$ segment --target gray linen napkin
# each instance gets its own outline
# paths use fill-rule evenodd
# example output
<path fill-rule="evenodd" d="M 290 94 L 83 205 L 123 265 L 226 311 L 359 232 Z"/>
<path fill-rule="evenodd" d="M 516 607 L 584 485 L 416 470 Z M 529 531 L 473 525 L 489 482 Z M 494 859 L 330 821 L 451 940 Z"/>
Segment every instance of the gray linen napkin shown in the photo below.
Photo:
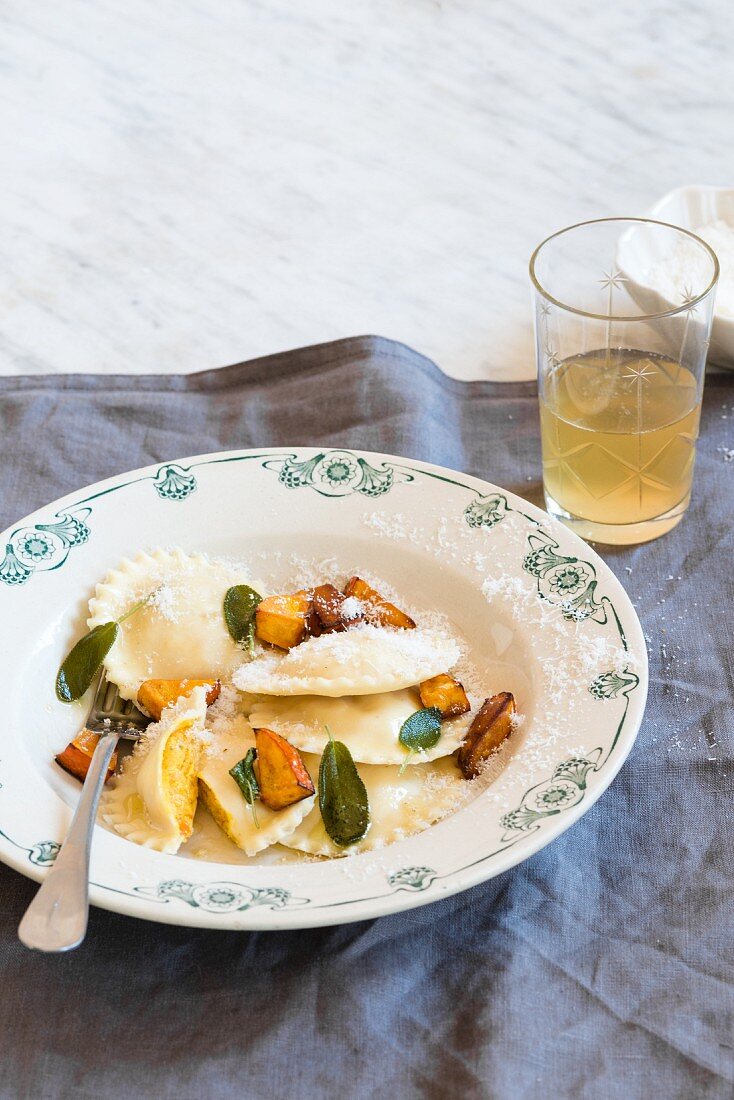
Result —
<path fill-rule="evenodd" d="M 150 924 L 94 910 L 86 943 L 68 958 L 30 955 L 16 942 L 15 929 L 36 885 L 0 867 L 1 1093 L 3 1097 L 254 1098 L 357 1096 L 525 1098 L 731 1097 L 734 1080 L 734 871 L 732 855 L 732 518 L 734 462 L 726 460 L 734 432 L 734 376 L 719 375 L 707 383 L 693 503 L 684 523 L 657 543 L 624 550 L 600 549 L 637 604 L 651 651 L 651 688 L 646 719 L 632 755 L 615 782 L 579 823 L 526 863 L 467 893 L 409 913 L 354 925 L 292 933 L 216 933 Z M 0 378 L 0 529 L 67 491 L 125 469 L 223 448 L 312 443 L 381 450 L 437 462 L 484 476 L 539 503 L 539 443 L 534 384 L 463 383 L 449 380 L 419 354 L 382 338 L 357 338 L 184 377 L 37 376 Z"/>

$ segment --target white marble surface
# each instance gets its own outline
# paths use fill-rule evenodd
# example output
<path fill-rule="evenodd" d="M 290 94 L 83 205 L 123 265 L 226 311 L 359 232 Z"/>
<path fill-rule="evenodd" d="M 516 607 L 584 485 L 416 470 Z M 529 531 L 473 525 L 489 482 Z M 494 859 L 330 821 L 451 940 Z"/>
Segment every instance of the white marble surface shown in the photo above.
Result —
<path fill-rule="evenodd" d="M 305 344 L 371 331 L 403 340 L 432 357 L 450 374 L 464 378 L 530 376 L 533 371 L 527 264 L 532 247 L 551 230 L 585 217 L 644 212 L 665 190 L 684 182 L 733 184 L 734 20 L 730 1 L 620 0 L 613 4 L 536 0 L 86 0 L 7 0 L 0 6 L 0 131 L 2 135 L 0 266 L 0 371 L 7 373 L 62 371 L 189 372 Z"/>

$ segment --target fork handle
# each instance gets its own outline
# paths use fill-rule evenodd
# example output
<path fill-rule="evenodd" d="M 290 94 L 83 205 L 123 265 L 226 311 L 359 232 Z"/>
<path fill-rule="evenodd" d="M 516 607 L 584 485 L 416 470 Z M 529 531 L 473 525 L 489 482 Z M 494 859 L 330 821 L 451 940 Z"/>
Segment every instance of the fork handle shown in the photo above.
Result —
<path fill-rule="evenodd" d="M 84 939 L 88 921 L 89 902 L 88 891 L 90 851 L 97 808 L 111 758 L 119 739 L 117 732 L 111 731 L 101 737 L 95 749 L 69 831 L 52 867 L 25 913 L 18 928 L 19 938 L 26 947 L 48 952 L 63 952 L 77 947 Z"/>

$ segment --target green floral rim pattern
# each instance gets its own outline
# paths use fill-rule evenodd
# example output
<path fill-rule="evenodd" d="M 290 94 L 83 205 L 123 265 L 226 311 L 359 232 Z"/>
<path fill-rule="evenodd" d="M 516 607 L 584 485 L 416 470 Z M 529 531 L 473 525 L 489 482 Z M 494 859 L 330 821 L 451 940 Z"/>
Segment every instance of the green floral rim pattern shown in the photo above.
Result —
<path fill-rule="evenodd" d="M 241 912 L 259 906 L 275 909 L 308 904 L 310 899 L 294 897 L 289 891 L 279 887 L 256 888 L 226 881 L 220 881 L 207 884 L 197 884 L 182 880 L 164 880 L 155 887 L 136 887 L 135 891 L 140 895 L 159 901 L 167 902 L 172 899 L 177 899 L 192 907 L 202 909 L 210 913 L 224 913 Z"/>
<path fill-rule="evenodd" d="M 324 496 L 341 497 L 356 493 L 368 497 L 375 498 L 387 493 L 398 481 L 412 481 L 413 477 L 390 464 L 383 463 L 380 468 L 371 465 L 363 458 L 345 450 L 330 450 L 299 462 L 296 455 L 282 459 L 276 458 L 262 464 L 267 468 L 278 471 L 278 481 L 285 487 L 291 489 L 309 487 Z"/>
<path fill-rule="evenodd" d="M 505 496 L 501 494 L 492 494 L 487 496 L 480 496 L 468 505 L 464 512 L 464 516 L 469 526 L 473 528 L 485 527 L 490 529 L 500 523 L 508 513 L 512 510 L 509 505 Z"/>
<path fill-rule="evenodd" d="M 86 522 L 92 508 L 84 507 L 57 513 L 52 522 L 17 529 L 12 532 L 4 549 L 4 556 L 0 564 L 0 580 L 10 587 L 24 585 L 34 573 L 58 569 L 64 564 L 71 549 L 87 542 L 90 536 L 90 529 Z"/>
<path fill-rule="evenodd" d="M 510 841 L 519 833 L 527 833 L 536 829 L 540 820 L 561 813 L 582 801 L 586 790 L 588 772 L 597 769 L 603 750 L 599 747 L 586 756 L 567 759 L 556 766 L 550 779 L 537 784 L 526 792 L 517 808 L 503 815 L 499 821 L 505 830 L 502 841 Z"/>
<path fill-rule="evenodd" d="M 574 557 L 562 555 L 559 551 L 559 543 L 539 527 L 537 532 L 528 536 L 529 551 L 523 561 L 523 568 L 536 579 L 538 594 L 544 600 L 559 608 L 564 619 L 580 621 L 590 618 L 604 626 L 607 621 L 608 610 L 611 606 L 607 597 L 597 600 L 596 595 L 598 584 L 595 567 L 590 563 Z"/>
<path fill-rule="evenodd" d="M 0 830 L 0 835 L 12 845 L 27 854 L 28 861 L 36 866 L 44 867 L 52 864 L 55 860 L 61 847 L 58 842 L 47 840 L 36 843 L 29 847 L 19 843 L 12 838 L 6 833 Z"/>
<path fill-rule="evenodd" d="M 421 891 L 427 889 L 436 879 L 440 877 L 434 869 L 424 866 L 416 866 L 403 868 L 396 872 L 389 874 L 387 878 L 388 884 L 396 890 L 406 890 Z"/>
<path fill-rule="evenodd" d="M 564 619 L 614 624 L 624 651 L 628 649 L 623 627 L 608 595 L 599 595 L 596 570 L 592 562 L 561 554 L 559 544 L 531 515 L 513 508 L 502 493 L 483 494 L 455 479 L 419 468 L 383 462 L 378 468 L 350 451 L 330 449 L 303 460 L 295 453 L 274 456 L 272 452 L 203 460 L 188 467 L 173 463 L 163 464 L 154 474 L 121 483 L 83 500 L 71 509 L 56 514 L 52 522 L 13 530 L 0 565 L 0 580 L 11 586 L 23 585 L 34 573 L 61 567 L 72 548 L 88 542 L 91 532 L 86 522 L 92 511 L 89 501 L 139 481 L 150 480 L 160 499 L 176 502 L 186 501 L 199 485 L 192 471 L 195 466 L 260 459 L 263 468 L 277 472 L 279 484 L 288 489 L 309 488 L 326 497 L 343 497 L 354 493 L 377 499 L 398 484 L 408 484 L 421 475 L 448 482 L 474 494 L 463 514 L 469 527 L 493 529 L 515 511 L 531 524 L 523 567 L 535 579 L 539 598 L 558 608 Z M 499 819 L 504 831 L 497 849 L 459 870 L 466 870 L 497 855 L 539 828 L 542 821 L 576 807 L 586 795 L 588 775 L 601 769 L 612 754 L 625 723 L 631 694 L 640 684 L 636 674 L 627 669 L 604 672 L 593 681 L 588 690 L 596 700 L 609 701 L 622 694 L 626 702 L 612 743 L 605 755 L 600 746 L 583 757 L 566 758 L 555 767 L 550 778 L 528 789 L 517 806 Z M 211 914 L 231 914 L 261 906 L 273 909 L 312 906 L 310 899 L 298 897 L 279 887 L 256 888 L 224 881 L 201 884 L 170 878 L 150 887 L 137 886 L 134 893 L 95 883 L 103 889 L 164 904 L 176 900 Z M 437 881 L 457 874 L 441 875 L 427 866 L 410 866 L 389 873 L 385 879 L 391 891 L 426 891 Z M 0 836 L 24 852 L 34 866 L 45 867 L 53 863 L 61 846 L 56 841 L 42 840 L 27 848 L 0 830 Z M 390 895 L 381 894 L 352 901 L 352 905 Z"/>
<path fill-rule="evenodd" d="M 160 467 L 154 481 L 154 488 L 161 499 L 173 501 L 182 501 L 188 498 L 197 488 L 197 480 L 187 469 L 175 464 L 171 464 Z"/>

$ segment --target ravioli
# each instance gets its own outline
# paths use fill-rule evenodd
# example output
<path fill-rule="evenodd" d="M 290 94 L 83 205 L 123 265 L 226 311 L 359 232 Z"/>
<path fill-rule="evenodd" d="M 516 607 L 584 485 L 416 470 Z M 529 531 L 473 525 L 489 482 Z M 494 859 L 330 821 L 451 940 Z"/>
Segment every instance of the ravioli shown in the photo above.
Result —
<path fill-rule="evenodd" d="M 187 554 L 179 549 L 167 550 L 157 549 L 125 560 L 97 586 L 95 596 L 90 600 L 88 626 L 92 627 L 117 619 L 146 596 L 158 590 L 152 601 L 120 625 L 120 634 L 105 661 L 108 679 L 117 685 L 123 698 L 134 700 L 140 685 L 145 679 L 216 679 L 227 675 L 243 661 L 243 651 L 232 639 L 226 627 L 222 609 L 225 592 L 232 585 L 249 582 L 246 570 L 200 554 Z"/>
<path fill-rule="evenodd" d="M 471 794 L 473 785 L 462 778 L 453 759 L 443 758 L 430 764 L 422 764 L 406 769 L 401 776 L 399 767 L 362 764 L 357 768 L 367 790 L 370 807 L 371 824 L 365 837 L 357 844 L 345 849 L 337 847 L 328 837 L 317 804 L 290 836 L 281 841 L 283 845 L 312 855 L 331 856 L 351 855 L 381 848 L 422 831 L 458 808 Z M 303 760 L 312 776 L 317 779 L 320 759 L 318 755 L 303 753 Z"/>
<path fill-rule="evenodd" d="M 202 749 L 206 711 L 206 690 L 198 687 L 189 696 L 182 697 L 175 705 L 167 708 L 160 722 L 149 726 L 145 737 L 126 761 L 122 772 L 103 794 L 100 809 L 103 820 L 122 836 L 143 846 L 174 854 L 192 832 L 197 802 L 197 777 Z"/>
<path fill-rule="evenodd" d="M 233 676 L 233 683 L 243 691 L 268 695 L 319 695 L 333 697 L 391 692 L 414 685 L 452 667 L 460 657 L 459 648 L 452 639 L 438 632 L 420 629 L 402 630 L 365 625 L 340 633 L 326 634 L 309 639 L 282 655 L 268 653 L 237 669 Z"/>
<path fill-rule="evenodd" d="M 422 763 L 453 753 L 461 744 L 471 721 L 470 714 L 442 723 L 441 738 L 431 750 L 409 755 L 398 739 L 402 723 L 423 706 L 417 688 L 407 688 L 392 692 L 370 695 L 333 697 L 306 695 L 277 697 L 265 695 L 256 701 L 250 712 L 250 720 L 254 728 L 266 727 L 280 734 L 300 750 L 321 753 L 328 740 L 327 727 L 334 737 L 347 745 L 355 761 L 372 764 L 402 764 L 407 758 L 410 765 Z"/>
<path fill-rule="evenodd" d="M 257 799 L 255 807 L 257 825 L 251 807 L 245 799 L 238 785 L 228 771 L 245 756 L 248 749 L 256 745 L 252 728 L 245 718 L 240 715 L 232 719 L 230 730 L 226 734 L 218 733 L 204 761 L 198 777 L 200 798 L 210 814 L 228 838 L 247 854 L 251 856 L 290 835 L 314 806 L 314 795 L 281 810 L 272 811 Z"/>

